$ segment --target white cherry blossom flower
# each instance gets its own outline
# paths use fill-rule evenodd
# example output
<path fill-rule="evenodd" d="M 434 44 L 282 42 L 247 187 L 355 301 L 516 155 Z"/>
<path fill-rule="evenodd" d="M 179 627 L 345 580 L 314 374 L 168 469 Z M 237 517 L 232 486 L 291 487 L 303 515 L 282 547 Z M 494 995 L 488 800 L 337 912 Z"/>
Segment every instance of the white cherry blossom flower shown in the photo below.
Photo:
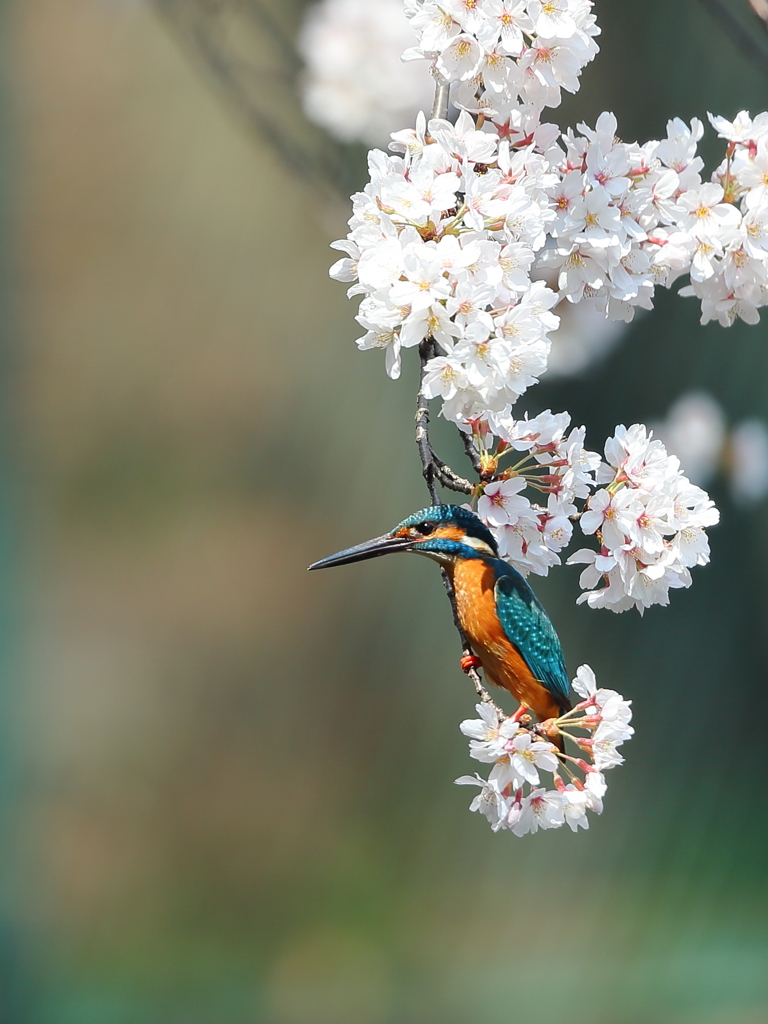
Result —
<path fill-rule="evenodd" d="M 518 477 L 491 483 L 486 486 L 478 503 L 478 513 L 490 527 L 501 527 L 517 521 L 520 515 L 530 509 L 530 501 L 519 493 L 526 488 L 527 482 L 524 478 Z"/>
<path fill-rule="evenodd" d="M 478 775 L 473 776 L 463 776 L 456 780 L 456 784 L 463 785 L 476 785 L 480 786 L 480 791 L 473 799 L 470 805 L 470 811 L 477 811 L 484 815 L 495 830 L 501 827 L 505 821 L 508 814 L 508 805 L 496 779 L 483 779 Z"/>
<path fill-rule="evenodd" d="M 445 399 L 452 399 L 461 391 L 465 391 L 468 383 L 461 361 L 456 358 L 452 357 L 438 357 L 429 361 L 423 380 L 423 392 L 429 398 L 440 396 Z"/>
<path fill-rule="evenodd" d="M 486 0 L 484 7 L 489 23 L 494 26 L 497 34 L 496 38 L 502 50 L 513 57 L 518 57 L 523 50 L 526 36 L 531 36 L 534 31 L 534 25 L 528 14 L 525 0 Z"/>
<path fill-rule="evenodd" d="M 615 495 L 604 489 L 597 491 L 590 499 L 588 508 L 582 515 L 580 524 L 583 532 L 588 535 L 600 530 L 604 544 L 609 548 L 618 547 L 625 543 L 632 524 L 642 509 L 641 503 L 628 488 L 624 488 Z"/>
<path fill-rule="evenodd" d="M 600 534 L 600 553 L 576 552 L 568 562 L 588 564 L 581 577 L 581 585 L 587 592 L 579 600 L 588 602 L 591 607 L 608 607 L 617 612 L 634 607 L 641 611 L 653 604 L 668 604 L 668 590 L 691 585 L 690 567 L 708 562 L 710 549 L 704 529 L 718 522 L 718 514 L 707 494 L 684 477 L 677 458 L 669 455 L 660 440 L 653 438 L 643 425 L 636 424 L 629 428 L 621 426 L 605 445 L 605 461 L 598 469 L 597 480 L 609 485 L 592 495 L 581 518 L 582 531 L 587 535 Z"/>
<path fill-rule="evenodd" d="M 580 828 L 589 829 L 589 822 L 586 811 L 590 808 L 590 794 L 584 789 L 580 789 L 570 783 L 562 793 L 563 803 L 563 810 L 565 821 L 574 833 Z"/>
<path fill-rule="evenodd" d="M 595 674 L 589 665 L 583 665 L 578 668 L 575 678 L 572 681 L 572 686 L 576 693 L 584 699 L 591 698 L 595 693 L 597 688 Z"/>
<path fill-rule="evenodd" d="M 549 771 L 555 771 L 559 765 L 554 746 L 550 743 L 543 741 L 534 741 L 529 732 L 520 731 L 508 742 L 507 747 L 513 769 L 522 778 L 534 785 L 538 785 L 539 779 L 538 767 Z"/>
<path fill-rule="evenodd" d="M 445 77 L 449 81 L 465 81 L 474 77 L 482 64 L 484 54 L 479 42 L 467 33 L 463 33 L 454 37 L 448 46 L 441 52 L 437 62 L 437 68 Z"/>
<path fill-rule="evenodd" d="M 585 788 L 587 795 L 587 803 L 588 809 L 600 815 L 603 810 L 603 798 L 607 790 L 604 774 L 596 770 L 587 773 L 585 781 Z"/>
<path fill-rule="evenodd" d="M 625 762 L 622 755 L 618 753 L 618 747 L 622 741 L 621 731 L 608 727 L 604 727 L 598 740 L 597 734 L 592 745 L 592 754 L 594 766 L 601 772 L 619 766 Z"/>
<path fill-rule="evenodd" d="M 712 183 L 706 183 L 697 188 L 688 190 L 679 197 L 677 206 L 680 212 L 678 223 L 682 229 L 690 231 L 695 237 L 707 242 L 729 240 L 735 237 L 740 220 L 739 211 L 731 204 L 723 202 L 724 194 L 722 187 Z"/>
<path fill-rule="evenodd" d="M 725 118 L 708 113 L 708 117 L 718 136 L 732 142 L 743 144 L 760 140 L 768 135 L 768 114 L 760 114 L 753 120 L 746 110 L 742 110 L 731 122 Z"/>
<path fill-rule="evenodd" d="M 530 833 L 535 833 L 539 828 L 546 829 L 560 827 L 564 821 L 564 814 L 563 799 L 560 793 L 556 791 L 547 791 L 542 788 L 537 788 L 521 800 L 519 811 L 515 816 L 514 823 L 510 823 L 511 829 L 515 835 L 520 836 Z"/>
<path fill-rule="evenodd" d="M 470 737 L 470 752 L 472 757 L 479 761 L 494 763 L 504 758 L 507 753 L 507 744 L 519 730 L 518 724 L 509 718 L 501 720 L 495 709 L 484 703 L 477 703 L 476 710 L 480 719 L 468 720 L 461 723 L 460 728 L 463 734 Z"/>
<path fill-rule="evenodd" d="M 576 22 L 571 12 L 575 5 L 569 0 L 530 0 L 528 7 L 528 12 L 534 25 L 534 30 L 540 35 L 549 39 L 557 37 L 568 38 L 576 32 Z"/>

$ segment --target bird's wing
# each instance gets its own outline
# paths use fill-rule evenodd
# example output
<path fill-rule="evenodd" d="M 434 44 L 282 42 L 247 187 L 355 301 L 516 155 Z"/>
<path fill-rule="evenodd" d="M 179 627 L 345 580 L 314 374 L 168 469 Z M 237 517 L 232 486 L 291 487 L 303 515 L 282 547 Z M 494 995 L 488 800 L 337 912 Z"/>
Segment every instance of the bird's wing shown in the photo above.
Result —
<path fill-rule="evenodd" d="M 495 587 L 497 614 L 507 637 L 518 649 L 535 677 L 543 683 L 564 709 L 570 708 L 570 686 L 559 638 L 546 612 L 531 589 L 519 573 L 513 575 L 503 575 L 498 578 Z"/>

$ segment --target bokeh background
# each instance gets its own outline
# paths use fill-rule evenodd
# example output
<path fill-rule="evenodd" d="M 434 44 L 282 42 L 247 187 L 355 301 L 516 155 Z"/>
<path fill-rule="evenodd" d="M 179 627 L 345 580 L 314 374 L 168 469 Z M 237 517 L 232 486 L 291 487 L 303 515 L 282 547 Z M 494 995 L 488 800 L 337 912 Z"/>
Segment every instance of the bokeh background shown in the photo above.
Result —
<path fill-rule="evenodd" d="M 1 295 L 0 584 L 0 1022 L 12 1024 L 509 1024 L 532 1019 L 544 1024 L 761 1024 L 768 1019 L 766 720 L 768 716 L 768 513 L 765 504 L 739 505 L 714 481 L 724 522 L 712 532 L 712 564 L 668 608 L 617 617 L 575 606 L 578 569 L 564 569 L 536 586 L 559 628 L 570 667 L 589 661 L 603 680 L 634 699 L 638 733 L 613 779 L 605 814 L 584 834 L 493 835 L 451 781 L 471 768 L 457 725 L 473 704 L 435 568 L 416 559 L 386 559 L 328 574 L 306 575 L 308 562 L 387 528 L 425 500 L 412 438 L 413 366 L 398 384 L 387 381 L 377 354 L 356 352 L 352 302 L 327 278 L 328 242 L 345 231 L 339 180 L 364 182 L 360 152 L 349 146 L 327 167 L 287 167 L 285 159 L 317 145 L 295 117 L 289 130 L 298 150 L 274 145 L 167 18 L 140 0 L 20 0 L 2 3 Z M 768 109 L 768 78 L 697 1 L 597 2 L 603 52 L 557 117 L 564 125 L 615 109 L 625 139 L 659 137 L 668 117 Z M 660 294 L 657 305 L 598 366 L 533 388 L 529 408 L 569 408 L 597 445 L 616 422 L 660 419 L 682 392 L 699 389 L 714 395 L 730 420 L 768 417 L 767 328 L 699 326 L 696 303 Z M 255 84 L 263 112 L 286 111 L 296 69 L 267 65 Z M 273 0 L 265 7 L 295 32 L 303 5 Z M 256 61 L 279 60 L 274 44 L 252 24 Z M 439 443 L 461 461 L 447 429 Z"/>

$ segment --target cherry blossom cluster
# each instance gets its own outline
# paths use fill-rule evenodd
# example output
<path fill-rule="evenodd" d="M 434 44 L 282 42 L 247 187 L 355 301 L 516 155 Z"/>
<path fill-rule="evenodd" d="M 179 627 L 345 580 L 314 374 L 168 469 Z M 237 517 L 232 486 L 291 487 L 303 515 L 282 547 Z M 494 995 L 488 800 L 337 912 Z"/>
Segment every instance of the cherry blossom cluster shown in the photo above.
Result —
<path fill-rule="evenodd" d="M 690 286 L 681 290 L 681 294 L 694 295 L 701 300 L 702 324 L 717 319 L 722 326 L 729 326 L 738 318 L 753 325 L 759 321 L 759 309 L 768 303 L 768 113 L 762 113 L 753 118 L 743 110 L 731 123 L 722 117 L 709 115 L 709 119 L 720 137 L 727 141 L 725 158 L 712 176 L 712 181 L 679 197 L 678 203 L 685 211 L 679 227 L 691 237 L 680 241 L 690 251 Z"/>
<path fill-rule="evenodd" d="M 655 425 L 655 433 L 680 459 L 683 470 L 694 483 L 704 485 L 718 473 L 728 484 L 735 502 L 746 505 L 762 501 L 768 494 L 768 428 L 763 420 L 752 418 L 742 420 L 729 430 L 724 410 L 711 395 L 700 392 L 690 392 L 681 396 L 670 408 L 665 420 Z"/>
<path fill-rule="evenodd" d="M 424 394 L 430 398 L 441 397 L 443 415 L 460 424 L 493 411 L 503 414 L 546 369 L 550 344 L 547 335 L 559 322 L 550 311 L 558 296 L 541 281 L 532 281 L 529 272 L 537 253 L 546 243 L 547 227 L 553 217 L 547 192 L 558 180 L 533 145 L 515 151 L 495 134 L 477 130 L 473 118 L 463 111 L 455 126 L 445 120 L 418 118 L 416 129 L 393 134 L 393 146 L 403 154 L 391 156 L 375 150 L 369 154 L 370 183 L 354 197 L 348 238 L 332 245 L 348 254 L 330 269 L 332 278 L 353 283 L 349 295 L 363 295 L 357 319 L 367 332 L 356 342 L 361 349 L 384 349 L 389 376 L 399 377 L 402 349 L 416 346 L 429 337 L 443 353 L 430 360 L 424 381 Z"/>
<path fill-rule="evenodd" d="M 594 130 L 581 123 L 578 134 L 563 134 L 561 155 L 557 167 L 559 182 L 549 193 L 556 216 L 549 230 L 554 244 L 542 255 L 541 264 L 557 270 L 559 294 L 573 303 L 588 297 L 610 320 L 632 320 L 636 307 L 652 308 L 655 286 L 667 285 L 691 268 L 695 250 L 694 234 L 690 230 L 700 203 L 702 159 L 696 156 L 696 146 L 704 127 L 694 118 L 690 128 L 677 118 L 667 124 L 667 139 L 639 145 L 622 143 L 616 136 L 618 127 L 615 115 L 605 112 L 599 116 Z M 551 150 L 551 160 L 558 160 Z"/>
<path fill-rule="evenodd" d="M 678 457 L 669 455 L 662 442 L 640 425 L 617 428 L 616 434 L 605 443 L 605 461 L 585 447 L 584 427 L 569 430 L 570 416 L 547 411 L 531 419 L 491 418 L 497 443 L 487 423 L 472 425 L 483 464 L 494 470 L 494 480 L 479 487 L 478 512 L 495 536 L 501 557 L 513 564 L 522 574 L 546 575 L 551 567 L 561 563 L 561 552 L 571 542 L 574 521 L 578 519 L 584 535 L 597 535 L 601 550 L 581 549 L 568 559 L 569 564 L 587 564 L 580 579 L 585 592 L 578 601 L 620 612 L 636 606 L 641 612 L 651 604 L 667 604 L 669 589 L 691 586 L 691 567 L 709 562 L 709 545 L 705 528 L 717 524 L 720 515 L 706 493 L 683 474 Z M 532 501 L 524 492 L 530 488 L 546 498 L 546 505 Z M 574 502 L 587 499 L 581 514 Z"/>
<path fill-rule="evenodd" d="M 354 198 L 347 239 L 332 244 L 346 254 L 331 268 L 331 277 L 350 283 L 349 296 L 362 296 L 357 319 L 364 330 L 358 347 L 383 350 L 389 376 L 399 377 L 403 349 L 420 347 L 425 360 L 421 386 L 424 399 L 440 400 L 442 414 L 472 436 L 484 471 L 473 498 L 497 540 L 501 556 L 525 573 L 545 574 L 560 561 L 579 516 L 584 533 L 599 535 L 600 551 L 580 551 L 570 560 L 585 563 L 582 601 L 616 611 L 668 602 L 668 589 L 690 585 L 690 568 L 708 562 L 706 527 L 717 522 L 717 513 L 707 495 L 683 476 L 678 462 L 643 427 L 619 428 L 606 447 L 606 462 L 585 448 L 584 428 L 570 429 L 566 413 L 519 420 L 512 415 L 516 401 L 546 372 L 558 302 L 583 303 L 613 320 L 629 321 L 637 307 L 650 308 L 655 288 L 689 272 L 694 286 L 726 274 L 725 236 L 739 219 L 753 249 L 762 243 L 756 220 L 744 219 L 768 186 L 756 182 L 768 120 L 741 115 L 734 123 L 714 122 L 729 141 L 725 165 L 716 173 L 722 183 L 701 184 L 702 161 L 696 151 L 703 124 L 669 121 L 666 139 L 641 146 L 618 141 L 616 119 L 608 112 L 576 135 L 539 122 L 540 107 L 560 95 L 524 93 L 546 64 L 553 76 L 570 52 L 576 77 L 597 34 L 590 3 L 580 0 L 454 0 L 439 4 L 406 0 L 406 10 L 436 73 L 484 95 L 499 95 L 520 118 L 504 119 L 487 106 L 474 117 L 465 103 L 456 123 L 419 114 L 415 128 L 392 133 L 391 156 L 375 149 L 369 155 L 370 182 Z M 748 315 L 733 295 L 723 316 Z M 746 188 L 743 214 L 729 200 Z M 495 52 L 506 70 L 493 77 Z M 581 514 L 575 501 L 588 501 Z"/>
<path fill-rule="evenodd" d="M 590 0 L 439 0 L 405 0 L 405 12 L 418 36 L 418 44 L 403 55 L 404 60 L 425 58 L 431 61 L 437 74 L 449 83 L 458 83 L 453 95 L 455 105 L 472 113 L 506 121 L 518 129 L 535 111 L 560 105 L 562 88 L 571 93 L 578 91 L 580 70 L 599 52 L 594 37 L 599 34 Z"/>
<path fill-rule="evenodd" d="M 539 727 L 523 723 L 516 717 L 503 717 L 489 704 L 476 704 L 479 718 L 462 722 L 459 729 L 470 738 L 470 754 L 476 761 L 494 765 L 487 779 L 478 774 L 457 778 L 456 784 L 479 786 L 480 790 L 470 804 L 470 810 L 482 812 L 495 832 L 507 830 L 518 836 L 567 824 L 575 832 L 589 827 L 588 812 L 602 813 L 606 784 L 604 772 L 624 762 L 618 747 L 633 735 L 631 705 L 618 692 L 597 687 L 593 670 L 584 664 L 578 670 L 572 686 L 582 699 L 571 711 Z M 561 745 L 568 739 L 578 748 L 578 757 L 561 750 L 546 737 L 559 736 Z M 552 777 L 545 784 L 542 774 Z"/>
<path fill-rule="evenodd" d="M 443 415 L 465 427 L 470 421 L 509 414 L 513 403 L 546 371 L 551 342 L 549 336 L 559 325 L 552 307 L 564 298 L 573 304 L 586 300 L 612 320 L 631 320 L 637 307 L 651 308 L 655 286 L 672 284 L 681 274 L 690 273 L 691 286 L 683 291 L 701 297 L 704 321 L 716 315 L 726 325 L 738 317 L 753 321 L 768 293 L 768 142 L 729 143 L 729 156 L 716 174 L 732 195 L 741 194 L 742 211 L 724 200 L 724 185 L 701 182 L 702 159 L 694 154 L 704 129 L 700 122 L 669 121 L 666 139 L 640 146 L 617 142 L 614 115 L 602 113 L 594 130 L 581 126 L 582 135 L 565 134 L 562 149 L 545 136 L 517 148 L 495 133 L 479 129 L 465 111 L 456 124 L 418 117 L 416 129 L 393 134 L 393 145 L 402 155 L 369 154 L 371 181 L 355 198 L 348 238 L 333 245 L 349 254 L 333 266 L 331 276 L 354 283 L 348 293 L 363 296 L 358 319 L 367 332 L 357 341 L 360 349 L 384 348 L 389 375 L 399 376 L 402 348 L 415 347 L 429 336 L 440 348 L 428 367 L 423 389 L 428 398 L 441 398 Z M 557 293 L 537 278 L 541 267 L 557 271 Z M 768 131 L 768 122 L 741 117 L 743 131 Z M 720 129 L 736 135 L 736 129 L 714 119 Z"/>
<path fill-rule="evenodd" d="M 556 244 L 542 255 L 541 262 L 559 270 L 559 293 L 575 303 L 588 296 L 612 320 L 631 320 L 635 307 L 651 308 L 655 285 L 669 286 L 683 274 L 689 274 L 690 284 L 680 292 L 701 299 L 703 324 L 715 318 L 725 327 L 739 318 L 753 324 L 759 321 L 759 308 L 768 303 L 768 113 L 752 118 L 744 111 L 732 122 L 710 115 L 713 126 L 727 142 L 726 155 L 709 182 L 702 182 L 703 160 L 695 154 L 705 127 L 696 117 L 689 126 L 677 118 L 668 123 L 666 140 L 631 146 L 616 139 L 617 124 L 613 114 L 602 113 L 594 131 L 580 124 L 581 135 L 563 135 L 564 156 L 558 167 L 561 181 L 551 196 L 558 216 L 549 231 Z"/>
<path fill-rule="evenodd" d="M 597 535 L 600 550 L 583 549 L 570 556 L 569 564 L 586 564 L 580 582 L 585 591 L 578 600 L 592 607 L 607 607 L 616 612 L 635 607 L 641 612 L 652 604 L 669 604 L 668 590 L 691 586 L 690 567 L 709 563 L 709 545 L 705 528 L 719 522 L 719 512 L 704 490 L 690 482 L 681 470 L 678 457 L 668 454 L 662 442 L 652 436 L 643 425 L 636 424 L 628 428 L 621 425 L 605 444 L 605 460 L 597 467 L 596 482 L 605 485 L 590 497 L 580 518 L 580 525 L 584 535 Z"/>
<path fill-rule="evenodd" d="M 561 563 L 560 553 L 571 541 L 573 530 L 572 516 L 576 515 L 574 500 L 587 498 L 594 484 L 594 473 L 600 463 L 600 456 L 584 448 L 585 428 L 568 429 L 571 420 L 567 413 L 553 414 L 548 410 L 534 418 L 517 420 L 507 417 L 495 418 L 493 424 L 494 432 L 499 438 L 495 453 L 490 457 L 498 470 L 505 460 L 512 463 L 493 481 L 485 485 L 476 509 L 496 537 L 501 557 L 512 563 L 520 572 L 546 575 L 551 567 Z M 483 457 L 489 460 L 490 431 L 481 428 L 475 435 Z M 533 503 L 523 492 L 529 486 L 545 498 L 546 504 Z"/>

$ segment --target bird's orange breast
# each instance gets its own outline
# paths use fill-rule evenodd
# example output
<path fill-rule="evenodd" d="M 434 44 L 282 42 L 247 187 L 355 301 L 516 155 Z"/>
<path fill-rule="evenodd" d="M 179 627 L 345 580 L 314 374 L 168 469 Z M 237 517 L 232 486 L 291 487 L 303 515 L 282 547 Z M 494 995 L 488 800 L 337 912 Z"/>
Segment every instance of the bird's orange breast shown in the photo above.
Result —
<path fill-rule="evenodd" d="M 486 676 L 493 683 L 510 691 L 520 703 L 531 710 L 542 720 L 559 714 L 559 708 L 551 693 L 533 674 L 518 649 L 506 636 L 497 614 L 494 588 L 496 579 L 493 569 L 478 558 L 457 561 L 452 568 L 452 577 L 459 620 L 474 653 L 480 660 Z"/>

